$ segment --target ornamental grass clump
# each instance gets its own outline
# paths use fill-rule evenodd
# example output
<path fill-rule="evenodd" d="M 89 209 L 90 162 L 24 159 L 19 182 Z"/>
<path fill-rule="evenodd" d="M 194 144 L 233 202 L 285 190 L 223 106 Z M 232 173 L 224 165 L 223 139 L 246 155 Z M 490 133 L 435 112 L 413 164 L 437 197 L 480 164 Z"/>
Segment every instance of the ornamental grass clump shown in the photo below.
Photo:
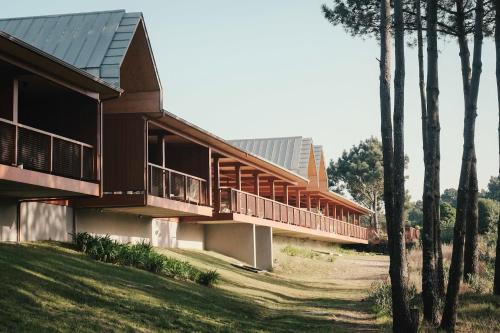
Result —
<path fill-rule="evenodd" d="M 176 259 L 157 253 L 149 243 L 142 242 L 137 244 L 123 244 L 119 243 L 115 240 L 111 239 L 109 235 L 104 236 L 94 235 L 85 232 L 72 235 L 76 246 L 76 249 L 99 261 L 134 267 L 156 273 L 160 273 L 176 279 L 192 281 L 205 286 L 210 286 L 214 285 L 218 282 L 220 277 L 219 273 L 214 270 L 206 271 L 201 271 L 187 262 Z"/>

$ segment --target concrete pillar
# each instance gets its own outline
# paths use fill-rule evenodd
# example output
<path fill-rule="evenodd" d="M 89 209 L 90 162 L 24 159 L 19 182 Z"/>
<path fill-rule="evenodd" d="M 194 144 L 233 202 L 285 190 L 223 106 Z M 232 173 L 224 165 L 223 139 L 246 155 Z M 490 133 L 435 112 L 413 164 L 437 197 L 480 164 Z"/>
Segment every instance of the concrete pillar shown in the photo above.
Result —
<path fill-rule="evenodd" d="M 236 259 L 250 266 L 268 270 L 272 268 L 273 259 L 272 250 L 272 228 L 263 226 L 257 226 L 252 224 L 240 223 L 232 223 L 228 224 L 219 224 L 205 225 L 205 249 L 220 253 Z"/>
<path fill-rule="evenodd" d="M 273 266 L 273 243 L 272 228 L 265 226 L 255 226 L 255 241 L 256 263 L 256 267 L 260 269 L 267 270 L 271 270 Z"/>

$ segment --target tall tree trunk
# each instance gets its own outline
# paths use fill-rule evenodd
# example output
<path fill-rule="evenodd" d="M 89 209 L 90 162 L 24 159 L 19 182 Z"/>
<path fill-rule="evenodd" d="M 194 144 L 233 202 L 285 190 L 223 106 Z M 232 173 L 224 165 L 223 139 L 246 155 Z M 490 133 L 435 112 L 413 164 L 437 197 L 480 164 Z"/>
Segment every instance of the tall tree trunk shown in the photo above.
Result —
<path fill-rule="evenodd" d="M 424 311 L 424 319 L 433 324 L 437 324 L 438 320 L 437 301 L 436 248 L 436 206 L 435 201 L 436 171 L 440 170 L 436 164 L 436 149 L 439 143 L 438 140 L 439 112 L 438 60 L 437 39 L 437 0 L 429 0 L 427 4 L 427 77 L 427 97 L 425 130 L 424 147 L 424 157 L 425 167 L 423 201 L 423 223 L 422 246 L 423 255 L 422 278 L 422 288 Z"/>
<path fill-rule="evenodd" d="M 380 230 L 378 216 L 377 207 L 378 209 L 378 198 L 376 193 L 374 196 L 374 198 L 372 207 L 373 211 L 372 219 L 373 221 L 373 226 L 378 235 Z"/>
<path fill-rule="evenodd" d="M 393 206 L 391 222 L 388 226 L 388 234 L 390 249 L 390 267 L 389 271 L 391 279 L 393 314 L 393 332 L 416 332 L 416 328 L 413 324 L 410 312 L 408 294 L 408 272 L 406 256 L 404 225 L 404 211 L 405 195 L 404 184 L 405 180 L 404 171 L 405 162 L 404 149 L 404 88 L 405 78 L 404 33 L 403 10 L 403 0 L 394 0 L 395 24 L 395 74 L 394 83 L 395 87 L 394 110 L 393 118 L 394 120 L 394 132 L 393 141 L 394 145 L 393 158 L 393 178 L 387 180 L 393 183 L 392 189 L 393 191 Z"/>
<path fill-rule="evenodd" d="M 482 67 L 481 59 L 483 32 L 482 34 L 483 20 L 483 0 L 477 0 L 475 13 L 473 66 L 472 77 L 469 62 L 469 54 L 467 38 L 465 30 L 465 26 L 464 5 L 463 0 L 456 0 L 457 10 L 457 28 L 461 59 L 464 90 L 465 109 L 464 126 L 464 141 L 461 170 L 457 198 L 457 211 L 454 229 L 453 249 L 447 291 L 446 298 L 441 325 L 442 328 L 448 331 L 454 330 L 456 322 L 458 298 L 458 294 L 463 273 L 463 264 L 465 225 L 467 210 L 467 201 L 472 160 L 474 156 L 474 147 L 475 125 L 477 106 L 477 100 L 479 89 L 479 85 Z"/>
<path fill-rule="evenodd" d="M 477 273 L 478 265 L 478 252 L 477 248 L 478 242 L 478 187 L 476 163 L 477 163 L 475 153 L 471 162 L 471 172 L 469 182 L 469 189 L 467 205 L 466 222 L 465 247 L 464 250 L 464 281 L 468 281 L 471 277 Z"/>
<path fill-rule="evenodd" d="M 499 158 L 500 156 L 500 33 L 497 28 L 500 26 L 500 14 L 499 10 L 500 6 L 500 0 L 495 0 L 495 12 L 496 10 L 495 19 L 495 36 L 496 58 L 496 69 L 497 91 L 497 95 L 499 111 L 499 125 L 498 129 L 499 143 Z M 494 289 L 494 295 L 500 295 L 500 215 L 499 217 L 497 227 L 497 234 L 496 257 L 495 266 Z M 500 165 L 499 167 L 499 175 L 500 173 Z"/>

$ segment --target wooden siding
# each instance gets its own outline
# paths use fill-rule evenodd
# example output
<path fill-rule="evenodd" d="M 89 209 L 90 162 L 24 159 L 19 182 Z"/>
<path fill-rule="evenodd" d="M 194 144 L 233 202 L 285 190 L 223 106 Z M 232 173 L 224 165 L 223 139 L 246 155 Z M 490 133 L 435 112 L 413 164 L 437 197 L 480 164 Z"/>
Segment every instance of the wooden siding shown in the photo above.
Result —
<path fill-rule="evenodd" d="M 145 121 L 140 114 L 104 114 L 104 126 L 103 130 L 104 134 L 103 164 L 104 172 L 104 192 L 123 191 L 144 191 L 146 188 L 145 184 L 146 162 L 146 144 Z"/>

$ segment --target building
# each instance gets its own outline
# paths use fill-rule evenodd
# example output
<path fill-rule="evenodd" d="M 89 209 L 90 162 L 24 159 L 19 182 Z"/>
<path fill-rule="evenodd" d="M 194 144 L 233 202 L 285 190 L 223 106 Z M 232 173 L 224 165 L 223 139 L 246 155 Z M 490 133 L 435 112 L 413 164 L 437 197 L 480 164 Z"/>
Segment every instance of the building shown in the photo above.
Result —
<path fill-rule="evenodd" d="M 62 68 L 53 73 L 62 87 L 78 87 L 71 92 L 71 98 L 55 97 L 48 101 L 44 110 L 31 117 L 23 115 L 33 109 L 21 103 L 19 123 L 7 112 L 16 108 L 8 104 L 0 122 L 18 128 L 26 125 L 48 131 L 49 143 L 17 148 L 17 137 L 8 137 L 11 130 L 0 126 L 0 145 L 8 147 L 17 160 L 5 152 L 1 167 L 23 172 L 42 171 L 47 178 L 66 176 L 67 182 L 47 181 L 42 192 L 27 191 L 21 195 L 21 180 L 31 177 L 19 175 L 16 181 L 0 188 L 0 203 L 10 208 L 12 218 L 0 217 L 0 224 L 9 229 L 1 235 L 4 240 L 29 240 L 45 239 L 68 240 L 68 232 L 85 231 L 100 234 L 109 234 L 123 242 L 147 241 L 156 246 L 213 250 L 233 257 L 253 266 L 268 269 L 272 267 L 272 235 L 281 235 L 341 243 L 367 243 L 367 229 L 360 226 L 360 217 L 371 211 L 328 190 L 325 163 L 322 148 L 314 145 L 311 139 L 299 137 L 226 141 L 164 110 L 162 87 L 142 14 L 113 11 L 33 17 L 0 20 L 0 32 L 40 56 L 39 61 L 52 62 Z M 5 100 L 23 101 L 24 87 L 31 87 L 32 94 L 45 95 L 52 83 L 44 81 L 25 85 L 17 73 L 8 80 L 16 90 L 21 85 L 21 94 Z M 23 224 L 46 232 L 23 237 Z M 23 214 L 18 202 L 33 201 L 30 215 Z M 39 161 L 22 158 L 24 152 L 31 156 L 46 156 Z M 70 156 L 61 162 L 58 153 L 66 150 Z M 75 184 L 70 188 L 64 187 L 66 183 Z"/>

